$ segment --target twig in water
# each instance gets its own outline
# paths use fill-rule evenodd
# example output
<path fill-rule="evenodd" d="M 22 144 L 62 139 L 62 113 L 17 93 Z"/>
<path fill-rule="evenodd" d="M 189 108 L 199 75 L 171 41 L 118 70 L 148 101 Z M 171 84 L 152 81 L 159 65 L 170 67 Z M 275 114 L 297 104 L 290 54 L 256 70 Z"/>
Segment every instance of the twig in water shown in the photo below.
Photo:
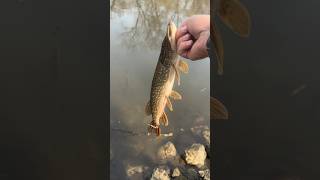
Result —
<path fill-rule="evenodd" d="M 295 96 L 296 95 L 306 88 L 306 84 L 304 84 L 300 86 L 292 91 L 291 96 Z"/>

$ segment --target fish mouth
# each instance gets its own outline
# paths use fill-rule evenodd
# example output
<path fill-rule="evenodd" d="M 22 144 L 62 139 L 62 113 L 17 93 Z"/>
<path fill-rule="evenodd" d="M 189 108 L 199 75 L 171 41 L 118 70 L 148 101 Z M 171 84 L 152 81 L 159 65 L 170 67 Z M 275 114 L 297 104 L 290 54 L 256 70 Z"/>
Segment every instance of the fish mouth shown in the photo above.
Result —
<path fill-rule="evenodd" d="M 167 34 L 170 42 L 171 48 L 172 50 L 176 50 L 176 41 L 175 37 L 177 29 L 176 25 L 174 24 L 173 19 L 175 15 L 173 15 L 169 21 L 168 23 L 167 30 Z"/>

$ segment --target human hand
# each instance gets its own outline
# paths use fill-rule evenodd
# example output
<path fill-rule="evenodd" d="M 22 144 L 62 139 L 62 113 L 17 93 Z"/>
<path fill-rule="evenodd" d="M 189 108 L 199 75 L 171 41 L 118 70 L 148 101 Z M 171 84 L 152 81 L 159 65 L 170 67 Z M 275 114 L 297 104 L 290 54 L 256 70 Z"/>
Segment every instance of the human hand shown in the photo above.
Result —
<path fill-rule="evenodd" d="M 177 53 L 181 56 L 188 59 L 195 60 L 204 59 L 202 58 L 208 57 L 207 45 L 207 41 L 210 35 L 210 15 L 193 15 L 182 22 L 180 26 L 177 30 L 176 35 L 177 49 Z"/>

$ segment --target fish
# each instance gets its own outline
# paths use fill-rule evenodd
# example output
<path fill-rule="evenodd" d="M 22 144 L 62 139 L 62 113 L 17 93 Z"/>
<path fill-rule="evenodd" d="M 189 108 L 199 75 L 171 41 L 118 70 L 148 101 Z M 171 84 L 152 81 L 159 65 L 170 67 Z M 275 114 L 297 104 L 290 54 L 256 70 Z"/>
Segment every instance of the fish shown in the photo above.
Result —
<path fill-rule="evenodd" d="M 246 7 L 238 0 L 216 0 L 212 3 L 213 8 L 210 8 L 213 15 L 218 17 L 224 24 L 236 34 L 241 37 L 245 38 L 249 37 L 251 28 L 251 18 L 249 13 Z M 210 34 L 211 34 L 210 38 L 214 45 L 216 57 L 218 65 L 217 71 L 218 75 L 223 75 L 224 59 L 224 50 L 222 38 L 219 30 L 216 25 L 215 21 L 211 21 L 210 26 Z"/>
<path fill-rule="evenodd" d="M 174 111 L 170 97 L 174 100 L 181 100 L 182 97 L 177 91 L 173 90 L 174 82 L 177 81 L 177 84 L 180 85 L 180 72 L 188 73 L 189 68 L 187 63 L 180 59 L 180 58 L 176 51 L 176 40 L 175 36 L 177 28 L 171 18 L 167 25 L 167 29 L 165 37 L 162 42 L 160 54 L 158 60 L 154 74 L 152 82 L 150 95 L 150 99 L 146 105 L 145 112 L 147 116 L 152 115 L 152 120 L 148 128 L 148 133 L 155 133 L 158 137 L 161 133 L 160 124 L 161 123 L 165 126 L 169 126 L 168 117 L 165 111 L 165 108 L 168 107 L 170 111 Z"/>
<path fill-rule="evenodd" d="M 219 31 L 217 27 L 213 21 L 211 24 L 210 22 L 210 39 L 213 43 L 216 57 L 217 61 L 217 67 L 218 65 L 217 71 L 218 75 L 222 75 L 223 74 L 224 62 L 224 51 L 223 42 Z"/>
<path fill-rule="evenodd" d="M 251 20 L 250 15 L 246 7 L 238 0 L 215 0 L 212 4 L 214 8 L 210 8 L 214 15 L 218 17 L 224 24 L 236 34 L 244 38 L 248 37 L 250 33 L 251 25 Z M 224 50 L 222 38 L 219 30 L 215 22 L 216 21 L 210 21 L 210 39 L 213 43 L 216 57 L 217 61 L 217 74 L 222 76 L 224 65 Z M 217 119 L 226 120 L 230 117 L 227 109 L 224 104 L 214 97 L 210 97 L 210 119 Z"/>
<path fill-rule="evenodd" d="M 223 23 L 228 27 L 235 33 L 239 35 L 241 37 L 248 37 L 250 33 L 251 25 L 251 20 L 250 15 L 246 7 L 238 0 L 220 0 L 219 8 L 217 14 Z"/>

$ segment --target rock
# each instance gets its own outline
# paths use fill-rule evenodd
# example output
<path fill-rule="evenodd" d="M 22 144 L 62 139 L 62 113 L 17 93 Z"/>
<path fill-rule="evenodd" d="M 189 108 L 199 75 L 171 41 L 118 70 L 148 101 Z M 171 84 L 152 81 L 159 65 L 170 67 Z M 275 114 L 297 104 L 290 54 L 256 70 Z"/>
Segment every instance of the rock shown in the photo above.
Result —
<path fill-rule="evenodd" d="M 207 154 L 207 158 L 210 159 L 211 158 L 210 155 L 211 157 L 210 146 L 209 145 L 205 145 L 205 149 Z"/>
<path fill-rule="evenodd" d="M 181 173 L 180 176 L 174 178 L 174 180 L 199 180 L 200 178 L 199 174 L 198 173 L 194 168 L 191 168 L 187 166 L 185 167 L 180 167 L 180 169 L 179 169 Z"/>
<path fill-rule="evenodd" d="M 205 180 L 210 180 L 210 170 L 208 169 L 202 171 L 198 171 L 200 176 Z"/>
<path fill-rule="evenodd" d="M 177 152 L 176 153 L 176 149 L 173 143 L 169 141 L 170 142 L 168 142 L 164 145 L 159 148 L 158 153 L 158 157 L 163 160 L 166 159 L 174 158 L 175 157 Z"/>
<path fill-rule="evenodd" d="M 152 172 L 152 176 L 150 180 L 170 180 L 169 174 L 167 169 L 163 168 L 159 168 L 161 167 L 154 169 L 153 174 Z"/>
<path fill-rule="evenodd" d="M 205 147 L 201 144 L 193 144 L 191 147 L 185 150 L 185 159 L 187 163 L 188 164 L 197 166 L 199 168 L 203 166 L 206 158 L 207 154 L 205 150 Z"/>
<path fill-rule="evenodd" d="M 179 176 L 175 178 L 173 179 L 175 180 L 188 180 L 188 178 L 184 176 Z"/>
<path fill-rule="evenodd" d="M 196 170 L 192 168 L 191 168 L 187 169 L 187 170 L 185 174 L 188 180 L 199 180 L 200 179 Z"/>
<path fill-rule="evenodd" d="M 190 128 L 190 129 L 194 135 L 199 136 L 204 139 L 204 142 L 208 145 L 210 145 L 210 130 L 208 126 L 200 125 L 201 126 L 197 126 Z"/>
<path fill-rule="evenodd" d="M 180 170 L 177 168 L 176 168 L 173 170 L 172 177 L 177 177 L 181 175 Z"/>
<path fill-rule="evenodd" d="M 130 164 L 127 168 L 127 172 L 126 170 L 127 174 L 128 177 L 134 176 L 133 175 L 138 173 L 142 173 L 144 168 L 141 166 L 130 166 Z"/>

